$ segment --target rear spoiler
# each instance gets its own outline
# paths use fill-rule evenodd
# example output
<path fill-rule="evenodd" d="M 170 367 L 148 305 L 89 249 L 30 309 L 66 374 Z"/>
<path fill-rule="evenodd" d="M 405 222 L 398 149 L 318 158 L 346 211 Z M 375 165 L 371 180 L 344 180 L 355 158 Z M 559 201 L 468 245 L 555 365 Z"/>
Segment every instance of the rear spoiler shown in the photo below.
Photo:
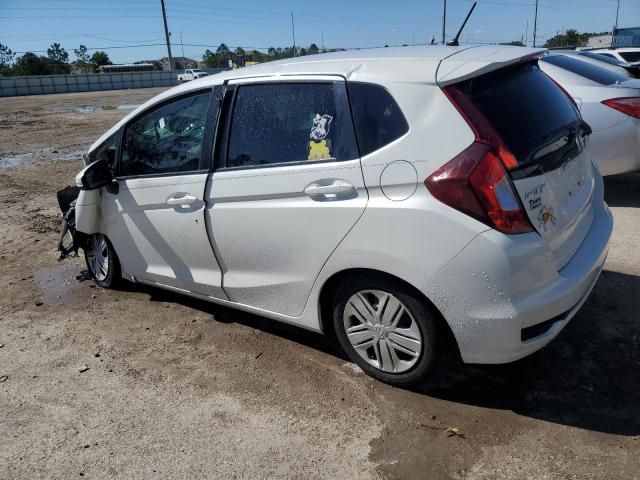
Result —
<path fill-rule="evenodd" d="M 447 57 L 441 61 L 436 74 L 436 82 L 441 86 L 453 84 L 503 68 L 507 66 L 539 59 L 547 49 L 501 46 L 478 46 L 463 50 Z"/>

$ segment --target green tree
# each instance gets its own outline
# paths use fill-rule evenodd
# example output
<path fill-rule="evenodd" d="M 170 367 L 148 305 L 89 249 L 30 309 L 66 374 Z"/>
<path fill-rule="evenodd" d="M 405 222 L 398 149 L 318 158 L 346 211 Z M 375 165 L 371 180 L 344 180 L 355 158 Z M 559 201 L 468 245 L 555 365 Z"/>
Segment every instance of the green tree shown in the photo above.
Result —
<path fill-rule="evenodd" d="M 111 65 L 112 63 L 107 53 L 103 51 L 97 51 L 92 54 L 90 61 L 96 71 L 98 67 L 105 65 Z"/>
<path fill-rule="evenodd" d="M 202 59 L 202 63 L 204 63 L 207 68 L 216 68 L 217 66 L 217 57 L 215 53 L 208 49 L 204 52 Z"/>
<path fill-rule="evenodd" d="M 584 46 L 589 38 L 590 34 L 586 33 L 580 33 L 574 29 L 566 30 L 564 34 L 559 34 L 547 40 L 544 46 L 547 48 L 560 47 L 577 47 Z"/>
<path fill-rule="evenodd" d="M 74 49 L 74 54 L 76 57 L 76 61 L 73 63 L 86 74 L 92 70 L 91 60 L 86 47 L 87 46 L 81 45 L 78 49 Z"/>
<path fill-rule="evenodd" d="M 319 53 L 319 49 L 317 45 L 315 43 L 311 43 L 308 49 L 308 54 L 311 55 L 317 54 Z"/>
<path fill-rule="evenodd" d="M 64 48 L 63 49 L 59 43 L 53 43 L 47 50 L 47 54 L 48 58 L 51 68 L 51 73 L 56 74 L 67 74 L 71 71 L 70 67 L 68 63 L 69 55 Z"/>
<path fill-rule="evenodd" d="M 63 49 L 59 43 L 53 43 L 47 50 L 47 55 L 52 61 L 62 63 L 68 63 L 69 55 L 64 48 Z"/>
<path fill-rule="evenodd" d="M 12 69 L 15 57 L 15 53 L 7 46 L 0 43 L 0 75 L 9 75 L 12 73 Z"/>
<path fill-rule="evenodd" d="M 52 70 L 52 63 L 49 58 L 37 55 L 31 52 L 27 52 L 16 60 L 14 71 L 17 75 L 48 75 L 54 73 Z"/>
<path fill-rule="evenodd" d="M 225 43 L 221 43 L 216 49 L 217 63 L 216 67 L 228 67 L 228 61 L 231 57 L 231 52 L 229 48 Z"/>
<path fill-rule="evenodd" d="M 501 45 L 516 46 L 524 47 L 525 46 L 522 41 L 516 40 L 517 41 L 513 41 L 505 43 L 501 43 Z"/>

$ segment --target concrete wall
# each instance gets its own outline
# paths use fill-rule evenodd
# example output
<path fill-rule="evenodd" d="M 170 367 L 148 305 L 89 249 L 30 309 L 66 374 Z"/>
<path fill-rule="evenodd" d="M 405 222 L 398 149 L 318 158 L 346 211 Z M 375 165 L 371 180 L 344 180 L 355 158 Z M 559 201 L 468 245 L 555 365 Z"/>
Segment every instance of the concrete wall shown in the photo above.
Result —
<path fill-rule="evenodd" d="M 153 71 L 151 72 L 117 73 L 60 75 L 30 76 L 20 76 L 0 77 L 0 97 L 62 93 L 93 91 L 171 86 L 177 85 L 177 77 L 178 71 Z M 217 73 L 223 69 L 206 69 L 211 73 Z"/>

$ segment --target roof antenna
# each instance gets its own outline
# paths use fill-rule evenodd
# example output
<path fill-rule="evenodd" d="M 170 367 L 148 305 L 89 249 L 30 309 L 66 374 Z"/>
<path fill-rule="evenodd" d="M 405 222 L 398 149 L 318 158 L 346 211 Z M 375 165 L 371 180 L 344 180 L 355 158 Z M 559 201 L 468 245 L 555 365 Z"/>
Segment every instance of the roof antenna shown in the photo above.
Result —
<path fill-rule="evenodd" d="M 459 46 L 459 38 L 468 20 L 475 8 L 477 4 L 477 0 L 476 2 L 475 0 L 469 11 L 462 25 L 454 38 L 445 45 L 449 46 Z"/>

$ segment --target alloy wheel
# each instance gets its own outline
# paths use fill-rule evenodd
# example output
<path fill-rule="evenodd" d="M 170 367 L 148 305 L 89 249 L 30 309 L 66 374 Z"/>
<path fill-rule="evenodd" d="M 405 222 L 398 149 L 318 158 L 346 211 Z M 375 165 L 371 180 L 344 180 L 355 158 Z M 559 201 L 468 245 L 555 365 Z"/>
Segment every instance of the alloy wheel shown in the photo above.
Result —
<path fill-rule="evenodd" d="M 95 234 L 90 236 L 86 250 L 87 264 L 92 274 L 97 281 L 105 281 L 109 272 L 109 249 L 105 236 L 100 234 Z"/>
<path fill-rule="evenodd" d="M 350 297 L 345 306 L 343 316 L 343 323 L 347 338 L 357 353 L 370 365 L 385 372 L 394 373 L 402 373 L 412 368 L 418 361 L 423 348 L 423 340 L 418 324 L 406 306 L 392 294 L 378 290 L 361 290 Z"/>

